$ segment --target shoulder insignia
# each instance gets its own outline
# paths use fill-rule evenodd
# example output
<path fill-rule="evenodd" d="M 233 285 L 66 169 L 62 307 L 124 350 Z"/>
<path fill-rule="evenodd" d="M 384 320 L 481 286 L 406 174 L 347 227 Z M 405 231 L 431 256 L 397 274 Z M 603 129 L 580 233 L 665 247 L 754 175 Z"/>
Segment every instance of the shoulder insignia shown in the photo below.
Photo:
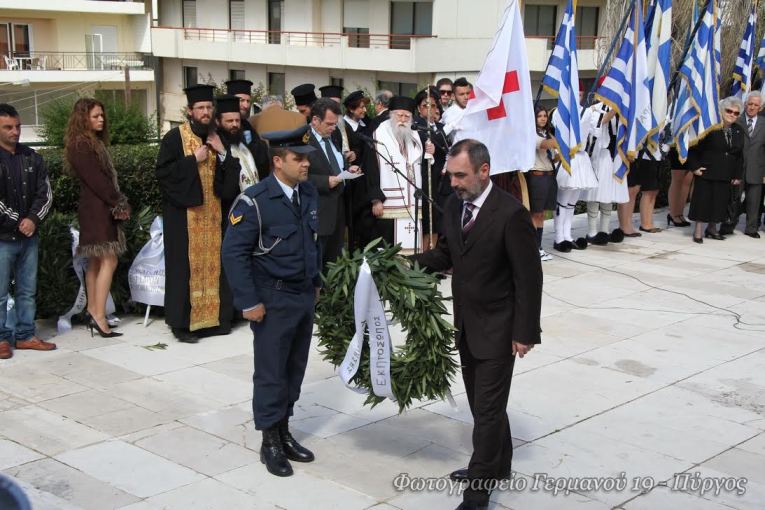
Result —
<path fill-rule="evenodd" d="M 243 217 L 243 215 L 241 214 L 237 216 L 232 212 L 229 215 L 229 221 L 232 226 L 235 225 L 241 221 Z"/>
<path fill-rule="evenodd" d="M 307 130 L 302 139 L 303 143 L 307 144 L 309 142 L 310 138 L 309 130 L 308 132 Z"/>

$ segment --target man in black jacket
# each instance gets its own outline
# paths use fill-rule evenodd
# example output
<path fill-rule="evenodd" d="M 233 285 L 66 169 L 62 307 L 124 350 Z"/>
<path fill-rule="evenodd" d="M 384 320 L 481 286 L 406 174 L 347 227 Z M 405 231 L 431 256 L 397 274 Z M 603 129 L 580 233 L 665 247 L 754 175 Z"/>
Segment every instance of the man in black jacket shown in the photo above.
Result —
<path fill-rule="evenodd" d="M 38 338 L 35 334 L 36 294 L 36 285 L 38 254 L 38 244 L 37 227 L 49 212 L 52 204 L 52 193 L 45 164 L 41 156 L 29 147 L 18 143 L 21 127 L 20 116 L 13 106 L 0 103 L 0 359 L 12 358 L 11 343 L 15 341 L 15 348 L 47 351 L 55 349 L 56 345 Z M 6 326 L 6 315 L 9 286 L 12 280 L 15 280 L 15 299 L 16 323 L 14 331 Z"/>

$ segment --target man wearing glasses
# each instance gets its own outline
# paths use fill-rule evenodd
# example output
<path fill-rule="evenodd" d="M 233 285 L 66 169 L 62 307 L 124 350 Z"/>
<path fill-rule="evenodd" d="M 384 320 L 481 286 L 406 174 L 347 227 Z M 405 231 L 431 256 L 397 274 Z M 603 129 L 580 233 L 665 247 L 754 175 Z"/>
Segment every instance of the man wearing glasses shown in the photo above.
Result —
<path fill-rule="evenodd" d="M 462 77 L 456 80 L 453 84 L 454 98 L 454 103 L 444 113 L 442 117 L 442 121 L 445 126 L 443 131 L 454 140 L 457 131 L 459 131 L 461 122 L 464 115 L 468 100 L 473 86 L 468 82 L 466 78 Z"/>
<path fill-rule="evenodd" d="M 438 89 L 440 103 L 443 110 L 446 110 L 451 105 L 453 94 L 453 83 L 451 79 L 447 78 L 442 78 L 437 81 L 436 86 L 437 91 Z"/>

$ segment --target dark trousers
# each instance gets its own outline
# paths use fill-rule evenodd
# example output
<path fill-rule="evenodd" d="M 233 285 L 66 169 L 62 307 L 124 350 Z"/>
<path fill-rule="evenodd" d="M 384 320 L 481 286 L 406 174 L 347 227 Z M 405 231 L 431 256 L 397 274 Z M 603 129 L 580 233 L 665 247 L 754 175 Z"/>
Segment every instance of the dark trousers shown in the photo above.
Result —
<path fill-rule="evenodd" d="M 337 210 L 337 217 L 334 230 L 330 235 L 318 237 L 322 255 L 322 273 L 328 262 L 333 262 L 342 255 L 342 250 L 345 245 L 345 230 L 346 226 L 345 211 L 345 207 L 341 200 Z"/>
<path fill-rule="evenodd" d="M 315 291 L 310 283 L 303 292 L 295 292 L 265 288 L 258 288 L 266 313 L 262 322 L 251 322 L 251 328 L 254 334 L 253 412 L 256 430 L 267 429 L 293 414 L 293 406 L 299 397 L 307 363 L 311 340 L 314 319 Z"/>
<path fill-rule="evenodd" d="M 394 243 L 395 233 L 395 220 L 389 219 L 375 218 L 373 229 L 372 240 L 381 237 L 391 245 Z"/>
<path fill-rule="evenodd" d="M 507 474 L 511 465 L 513 451 L 507 407 L 515 357 L 492 359 L 478 359 L 472 356 L 467 342 L 464 336 L 459 346 L 463 378 L 470 408 L 474 421 L 472 438 L 473 452 L 468 467 L 468 478 L 489 480 L 502 478 Z M 476 491 L 469 488 L 464 492 L 464 500 L 481 504 L 488 503 L 489 495 L 488 491 Z"/>
<path fill-rule="evenodd" d="M 762 183 L 752 184 L 742 182 L 739 186 L 732 186 L 731 199 L 729 206 L 729 218 L 726 222 L 729 227 L 733 228 L 737 225 L 740 214 L 746 213 L 746 220 L 745 233 L 756 233 L 760 225 L 760 209 L 762 201 Z M 742 194 L 744 197 L 742 202 Z"/>

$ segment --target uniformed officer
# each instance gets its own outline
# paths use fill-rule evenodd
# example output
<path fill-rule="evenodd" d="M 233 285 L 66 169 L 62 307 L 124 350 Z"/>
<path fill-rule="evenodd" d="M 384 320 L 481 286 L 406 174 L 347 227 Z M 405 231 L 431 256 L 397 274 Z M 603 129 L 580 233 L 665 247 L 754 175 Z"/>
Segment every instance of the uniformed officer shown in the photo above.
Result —
<path fill-rule="evenodd" d="M 233 292 L 235 306 L 243 311 L 244 318 L 249 320 L 254 334 L 255 369 L 254 374 L 253 411 L 256 430 L 262 430 L 263 438 L 260 455 L 269 472 L 278 476 L 291 476 L 293 471 L 289 461 L 310 462 L 314 460 L 313 453 L 299 444 L 288 431 L 288 419 L 299 396 L 308 358 L 314 318 L 315 301 L 319 293 L 321 258 L 317 238 L 318 220 L 317 216 L 318 194 L 314 185 L 307 181 L 309 164 L 307 154 L 315 149 L 306 145 L 305 138 L 308 128 L 302 115 L 294 112 L 283 111 L 267 125 L 258 126 L 261 136 L 269 141 L 272 173 L 259 183 L 248 188 L 236 199 L 228 218 L 229 223 L 222 248 L 224 268 Z"/>

